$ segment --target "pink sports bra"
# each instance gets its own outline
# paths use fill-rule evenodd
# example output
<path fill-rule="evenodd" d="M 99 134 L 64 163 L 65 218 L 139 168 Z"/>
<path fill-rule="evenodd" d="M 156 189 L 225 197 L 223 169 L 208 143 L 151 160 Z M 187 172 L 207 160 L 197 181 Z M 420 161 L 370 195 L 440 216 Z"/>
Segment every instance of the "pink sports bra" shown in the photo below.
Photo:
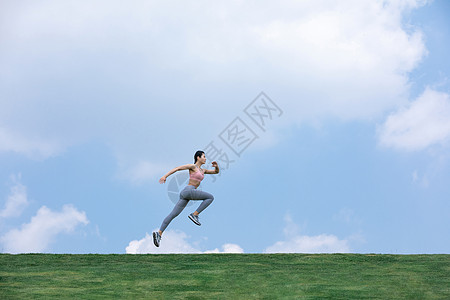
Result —
<path fill-rule="evenodd" d="M 195 171 L 197 172 L 191 173 L 190 171 L 190 179 L 196 180 L 201 182 L 203 180 L 204 176 L 203 172 L 202 172 L 199 170 Z"/>

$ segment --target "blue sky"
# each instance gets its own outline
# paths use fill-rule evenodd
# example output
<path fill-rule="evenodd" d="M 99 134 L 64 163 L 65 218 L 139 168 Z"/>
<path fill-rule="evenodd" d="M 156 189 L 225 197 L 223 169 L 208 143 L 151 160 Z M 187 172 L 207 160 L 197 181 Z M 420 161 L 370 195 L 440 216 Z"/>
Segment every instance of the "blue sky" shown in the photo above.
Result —
<path fill-rule="evenodd" d="M 100 1 L 22 1 L 0 2 L 0 246 L 3 253 L 186 253 L 231 252 L 258 253 L 285 252 L 316 253 L 339 252 L 370 253 L 450 253 L 450 92 L 448 51 L 450 43 L 450 4 L 445 0 L 341 1 L 191 1 L 135 1 L 131 3 Z M 159 178 L 176 166 L 193 163 L 193 154 L 213 142 L 233 163 L 218 160 L 221 175 L 207 175 L 200 188 L 215 195 L 215 200 L 201 215 L 202 227 L 195 226 L 186 216 L 199 204 L 190 205 L 166 228 L 160 249 L 153 246 L 150 236 L 174 206 L 170 196 L 183 187 L 183 171 L 170 176 L 164 186 L 158 183 Z M 254 132 L 255 139 L 238 155 L 226 144 L 227 134 L 236 118 Z M 265 122 L 261 129 L 244 111 L 262 101 L 279 110 L 263 118 Z M 214 157 L 212 150 L 206 152 L 207 159 Z"/>

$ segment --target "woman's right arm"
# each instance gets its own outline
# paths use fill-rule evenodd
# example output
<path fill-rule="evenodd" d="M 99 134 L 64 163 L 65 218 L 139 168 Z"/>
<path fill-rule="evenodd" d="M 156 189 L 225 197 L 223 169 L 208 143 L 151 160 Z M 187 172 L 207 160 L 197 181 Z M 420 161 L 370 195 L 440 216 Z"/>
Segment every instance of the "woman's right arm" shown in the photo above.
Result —
<path fill-rule="evenodd" d="M 183 165 L 175 168 L 171 170 L 159 180 L 160 184 L 165 183 L 167 177 L 176 172 L 182 170 L 192 169 L 195 170 L 195 165 L 193 164 L 186 164 L 188 165 Z"/>

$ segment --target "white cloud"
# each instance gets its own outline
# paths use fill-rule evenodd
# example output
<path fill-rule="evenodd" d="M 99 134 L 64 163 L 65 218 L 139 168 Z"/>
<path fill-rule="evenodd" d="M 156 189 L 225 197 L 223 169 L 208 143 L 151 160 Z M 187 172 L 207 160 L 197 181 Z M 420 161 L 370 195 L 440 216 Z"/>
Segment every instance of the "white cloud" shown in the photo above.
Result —
<path fill-rule="evenodd" d="M 30 158 L 39 159 L 44 159 L 55 155 L 62 151 L 62 147 L 54 142 L 47 141 L 36 137 L 26 137 L 17 132 L 13 132 L 4 128 L 0 127 L 0 152 L 13 152 L 21 154 L 26 156 Z"/>
<path fill-rule="evenodd" d="M 362 221 L 360 219 L 355 213 L 353 209 L 345 208 L 343 208 L 333 215 L 333 220 L 336 221 L 348 224 L 361 224 Z"/>
<path fill-rule="evenodd" d="M 157 182 L 159 179 L 175 166 L 170 167 L 166 164 L 158 163 L 153 163 L 149 161 L 142 160 L 133 165 L 125 164 L 121 164 L 124 166 L 122 171 L 119 171 L 120 177 L 129 181 L 134 184 L 138 185 L 142 184 L 146 182 L 153 181 Z"/>
<path fill-rule="evenodd" d="M 345 253 L 350 252 L 350 248 L 346 240 L 339 240 L 339 238 L 333 235 L 322 234 L 317 236 L 307 236 L 303 235 L 292 237 L 288 240 L 276 242 L 274 245 L 267 247 L 264 251 L 264 253 Z"/>
<path fill-rule="evenodd" d="M 177 230 L 166 230 L 163 235 L 161 240 L 160 247 L 156 247 L 153 242 L 153 237 L 147 233 L 145 237 L 140 240 L 132 240 L 126 248 L 126 253 L 131 254 L 161 253 L 200 253 L 201 251 L 191 246 L 186 239 L 188 238 L 187 234 L 181 231 Z"/>
<path fill-rule="evenodd" d="M 285 219 L 286 225 L 283 230 L 285 238 L 283 241 L 278 241 L 274 244 L 266 248 L 263 252 L 266 253 L 343 253 L 350 252 L 350 248 L 347 240 L 341 240 L 336 236 L 328 234 L 323 234 L 315 236 L 300 235 L 298 232 L 299 228 L 292 220 L 291 216 L 286 214 Z"/>
<path fill-rule="evenodd" d="M 298 235 L 300 230 L 299 226 L 293 221 L 292 217 L 288 212 L 284 217 L 285 227 L 283 228 L 283 232 L 284 236 L 290 237 Z"/>
<path fill-rule="evenodd" d="M 213 250 L 202 251 L 192 246 L 187 240 L 190 237 L 185 233 L 179 230 L 166 230 L 162 237 L 160 247 L 156 247 L 153 242 L 153 237 L 147 233 L 145 237 L 140 240 L 132 240 L 126 248 L 126 253 L 131 254 L 144 254 L 151 253 L 155 254 L 160 253 L 198 253 L 243 253 L 244 251 L 239 245 L 228 243 L 222 246 L 223 251 L 221 251 L 217 248 Z"/>
<path fill-rule="evenodd" d="M 417 170 L 415 170 L 412 175 L 412 179 L 414 183 L 418 181 L 419 179 L 419 178 Z"/>
<path fill-rule="evenodd" d="M 427 88 L 424 93 L 408 106 L 390 115 L 385 122 L 379 129 L 379 141 L 382 146 L 389 147 L 399 150 L 405 150 L 409 151 L 422 150 L 432 145 L 449 143 L 450 135 L 450 98 L 448 94 L 440 92 Z"/>
<path fill-rule="evenodd" d="M 42 252 L 48 250 L 50 245 L 59 234 L 72 232 L 78 225 L 82 224 L 86 225 L 89 222 L 84 212 L 79 211 L 71 205 L 64 205 L 60 212 L 56 212 L 51 210 L 45 206 L 43 206 L 38 210 L 36 215 L 31 219 L 30 223 L 23 224 L 20 229 L 15 229 L 11 230 L 1 237 L 0 240 L 3 244 L 4 252 L 11 253 L 31 253 Z"/>
<path fill-rule="evenodd" d="M 429 187 L 430 184 L 428 176 L 430 175 L 426 174 L 419 174 L 419 173 L 416 169 L 412 174 L 412 182 L 415 184 L 417 184 L 422 187 L 425 188 Z"/>
<path fill-rule="evenodd" d="M 0 211 L 0 217 L 3 218 L 16 217 L 20 216 L 23 211 L 29 204 L 27 197 L 27 190 L 25 186 L 20 183 L 21 176 L 20 174 L 17 176 L 11 176 L 14 185 L 11 187 L 10 192 L 6 201 L 4 209 Z"/>
<path fill-rule="evenodd" d="M 235 244 L 224 244 L 222 247 L 222 251 L 221 251 L 217 248 L 216 248 L 213 250 L 208 250 L 203 253 L 244 253 L 244 251 L 239 245 Z"/>
<path fill-rule="evenodd" d="M 47 157 L 57 153 L 65 146 L 96 139 L 110 145 L 114 154 L 125 162 L 129 180 L 137 183 L 154 178 L 160 167 L 156 161 L 172 159 L 191 149 L 205 145 L 260 92 L 261 85 L 285 113 L 281 121 L 287 126 L 330 116 L 345 119 L 369 119 L 406 102 L 408 91 L 408 76 L 426 53 L 422 34 L 409 25 L 406 31 L 402 16 L 425 1 L 335 1 L 286 1 L 281 4 L 271 1 L 208 1 L 201 4 L 185 1 L 136 1 L 126 6 L 120 1 L 96 1 L 83 3 L 76 1 L 29 1 L 26 6 L 9 4 L 0 12 L 4 23 L 0 61 L 0 86 L 0 118 L 7 131 L 0 131 L 1 151 L 13 151 L 27 155 L 34 153 Z M 263 148 L 277 143 L 277 134 L 269 133 L 254 145 Z M 193 138 L 188 133 L 198 130 L 197 118 L 203 119 L 202 136 Z"/>

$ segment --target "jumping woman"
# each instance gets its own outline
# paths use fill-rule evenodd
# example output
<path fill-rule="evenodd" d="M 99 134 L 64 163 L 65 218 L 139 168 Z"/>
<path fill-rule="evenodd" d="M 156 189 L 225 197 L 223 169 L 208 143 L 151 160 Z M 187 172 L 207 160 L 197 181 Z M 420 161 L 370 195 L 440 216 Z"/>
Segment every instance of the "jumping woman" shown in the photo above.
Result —
<path fill-rule="evenodd" d="M 177 167 L 170 171 L 159 180 L 161 184 L 165 183 L 167 177 L 176 172 L 182 170 L 189 170 L 189 184 L 181 191 L 179 200 L 170 214 L 165 218 L 160 227 L 159 231 L 153 232 L 153 240 L 156 247 L 159 247 L 162 234 L 172 220 L 179 215 L 186 206 L 190 200 L 203 200 L 195 212 L 192 213 L 188 216 L 196 225 L 201 226 L 198 215 L 213 202 L 214 196 L 211 194 L 197 189 L 204 177 L 204 174 L 218 174 L 219 170 L 217 162 L 213 161 L 212 164 L 215 170 L 202 169 L 201 166 L 206 163 L 205 153 L 199 150 L 194 155 L 194 164 L 189 164 Z"/>

